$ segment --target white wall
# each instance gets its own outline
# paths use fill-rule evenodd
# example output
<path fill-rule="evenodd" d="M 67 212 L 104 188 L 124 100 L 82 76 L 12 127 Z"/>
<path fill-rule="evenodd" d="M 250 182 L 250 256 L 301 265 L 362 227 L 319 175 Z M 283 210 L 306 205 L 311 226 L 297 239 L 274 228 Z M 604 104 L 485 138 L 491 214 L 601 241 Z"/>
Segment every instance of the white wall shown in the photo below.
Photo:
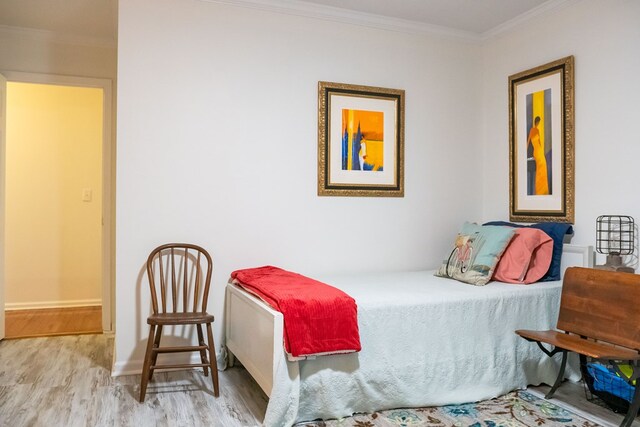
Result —
<path fill-rule="evenodd" d="M 343 271 L 422 269 L 437 265 L 459 225 L 466 219 L 481 218 L 480 106 L 480 51 L 477 44 L 434 37 L 419 36 L 193 0 L 130 0 L 120 3 L 118 63 L 117 246 L 117 275 L 116 372 L 140 368 L 147 334 L 148 286 L 141 269 L 150 250 L 167 241 L 187 241 L 200 244 L 210 251 L 216 263 L 210 307 L 216 318 L 216 337 L 218 345 L 222 326 L 223 289 L 231 270 L 270 264 L 310 275 L 320 272 Z M 406 93 L 405 198 L 342 198 L 317 196 L 317 84 L 319 80 L 404 89 Z"/>
<path fill-rule="evenodd" d="M 5 303 L 8 308 L 40 308 L 101 303 L 102 283 L 101 219 L 102 215 L 102 143 L 103 89 L 9 82 L 7 93 L 6 183 L 5 240 Z M 83 189 L 91 190 L 91 200 L 83 200 Z"/>
<path fill-rule="evenodd" d="M 87 44 L 79 40 L 75 43 L 62 42 L 35 32 L 25 31 L 12 31 L 5 28 L 0 28 L 0 71 L 18 71 L 34 73 L 79 76 L 115 79 L 116 75 L 116 47 Z"/>
<path fill-rule="evenodd" d="M 600 1 L 596 0 L 584 0 L 577 2 L 568 2 L 568 6 L 551 14 L 520 25 L 512 31 L 486 43 L 483 48 L 483 162 L 493 166 L 484 168 L 483 191 L 483 220 L 508 219 L 509 208 L 508 187 L 508 76 L 569 55 L 575 55 L 575 222 L 573 243 L 595 245 L 595 221 L 597 216 L 604 214 L 627 214 L 640 221 L 640 198 L 637 193 L 640 182 L 640 133 L 638 129 L 640 114 L 640 102 L 636 99 L 640 92 L 640 2 L 633 0 Z"/>

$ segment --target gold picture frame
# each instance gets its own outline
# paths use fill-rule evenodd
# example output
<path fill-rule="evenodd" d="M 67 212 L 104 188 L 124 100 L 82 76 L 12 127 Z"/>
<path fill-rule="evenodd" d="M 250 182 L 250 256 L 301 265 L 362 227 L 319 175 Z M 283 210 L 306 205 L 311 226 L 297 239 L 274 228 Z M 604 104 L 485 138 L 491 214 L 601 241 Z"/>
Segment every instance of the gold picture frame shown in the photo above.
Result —
<path fill-rule="evenodd" d="M 564 58 L 509 76 L 509 176 L 510 220 L 517 222 L 574 222 L 574 56 L 569 56 Z"/>
<path fill-rule="evenodd" d="M 318 86 L 318 196 L 397 197 L 404 197 L 404 90 L 319 81 Z"/>

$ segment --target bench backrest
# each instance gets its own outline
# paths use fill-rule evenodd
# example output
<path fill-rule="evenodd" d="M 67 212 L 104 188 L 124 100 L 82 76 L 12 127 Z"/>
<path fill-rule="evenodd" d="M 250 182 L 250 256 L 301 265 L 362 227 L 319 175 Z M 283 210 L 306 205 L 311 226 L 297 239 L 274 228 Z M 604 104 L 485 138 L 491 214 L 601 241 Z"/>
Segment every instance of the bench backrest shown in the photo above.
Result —
<path fill-rule="evenodd" d="M 558 329 L 629 348 L 640 350 L 640 275 L 587 268 L 571 267 L 566 270 L 563 283 L 559 319 L 557 325 Z"/>

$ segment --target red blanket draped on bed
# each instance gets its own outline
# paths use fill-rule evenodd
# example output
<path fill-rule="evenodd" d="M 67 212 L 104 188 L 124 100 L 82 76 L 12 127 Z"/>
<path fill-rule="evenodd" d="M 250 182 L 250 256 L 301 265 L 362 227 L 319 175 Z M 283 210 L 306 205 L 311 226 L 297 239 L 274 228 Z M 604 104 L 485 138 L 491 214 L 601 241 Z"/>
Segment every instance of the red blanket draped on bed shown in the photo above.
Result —
<path fill-rule="evenodd" d="M 361 350 L 357 320 L 357 307 L 354 299 L 338 289 L 307 277 L 272 266 L 235 270 L 231 275 L 234 282 L 261 298 L 275 309 L 283 313 L 284 319 L 284 340 L 285 348 L 293 357 L 324 354 L 353 352 Z"/>

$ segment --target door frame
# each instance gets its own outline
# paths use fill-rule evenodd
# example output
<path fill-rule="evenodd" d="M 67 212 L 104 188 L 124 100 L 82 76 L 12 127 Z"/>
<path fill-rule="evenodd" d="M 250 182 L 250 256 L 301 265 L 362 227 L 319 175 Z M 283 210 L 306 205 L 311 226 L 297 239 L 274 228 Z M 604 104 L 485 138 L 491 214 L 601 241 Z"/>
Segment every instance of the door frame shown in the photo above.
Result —
<path fill-rule="evenodd" d="M 115 170 L 114 166 L 115 152 L 115 136 L 113 122 L 115 115 L 113 109 L 113 82 L 109 79 L 34 73 L 5 70 L 0 70 L 0 74 L 4 76 L 8 82 L 14 82 L 68 86 L 99 88 L 103 89 L 103 124 L 102 147 L 102 266 L 102 328 L 104 332 L 113 332 L 114 307 L 111 305 L 114 300 L 114 251 L 115 231 L 114 220 Z M 4 202 L 0 204 L 0 209 L 5 209 L 5 189 L 3 185 L 0 189 L 0 198 Z M 4 253 L 5 243 L 4 234 L 0 238 L 0 253 Z M 3 174 L 7 173 L 4 165 L 0 165 Z M 1 217 L 6 217 L 3 210 Z M 6 147 L 0 147 L 2 151 Z M 0 274 L 4 274 L 3 270 Z"/>

